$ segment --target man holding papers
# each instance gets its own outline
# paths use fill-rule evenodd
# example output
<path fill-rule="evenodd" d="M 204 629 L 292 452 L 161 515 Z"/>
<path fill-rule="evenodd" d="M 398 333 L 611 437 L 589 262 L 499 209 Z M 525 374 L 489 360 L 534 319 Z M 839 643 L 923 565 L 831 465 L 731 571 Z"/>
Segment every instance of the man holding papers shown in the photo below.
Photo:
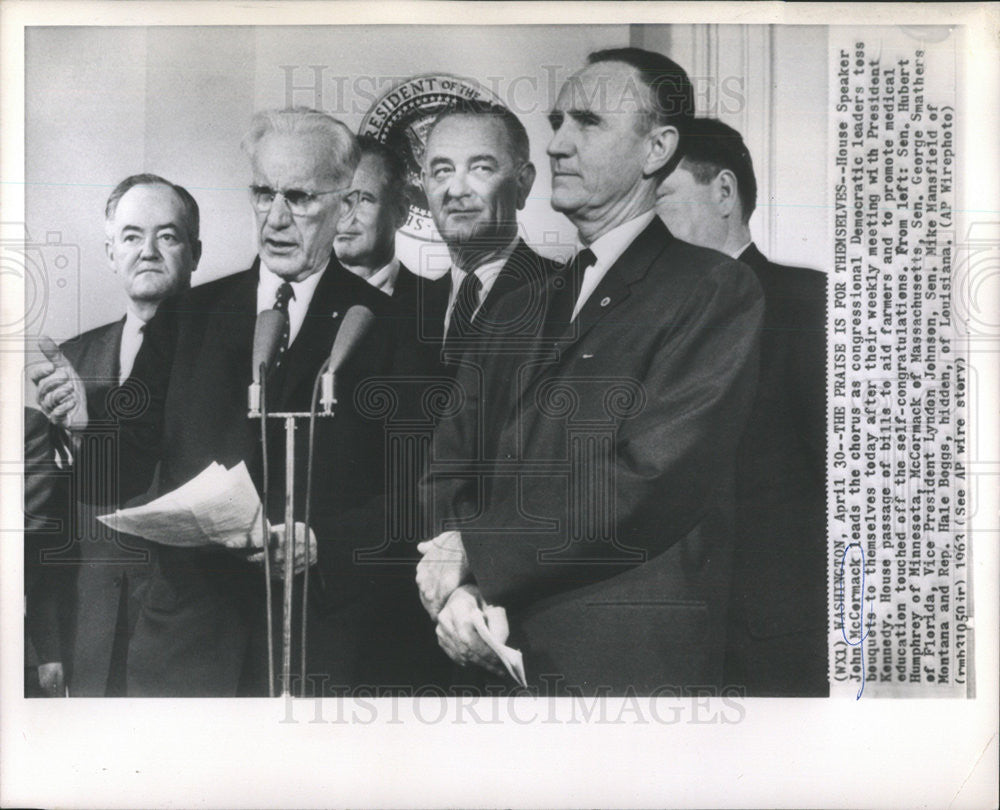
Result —
<path fill-rule="evenodd" d="M 242 462 L 259 488 L 263 473 L 259 420 L 247 419 L 247 390 L 252 378 L 252 351 L 258 313 L 278 309 L 283 327 L 266 383 L 269 411 L 308 411 L 315 377 L 329 354 L 346 312 L 358 303 L 380 315 L 386 298 L 330 255 L 339 217 L 352 204 L 348 190 L 359 155 L 355 139 L 342 123 L 321 112 L 297 108 L 257 113 L 243 145 L 252 166 L 251 200 L 257 221 L 258 257 L 248 270 L 205 285 L 163 305 L 151 323 L 127 387 L 135 393 L 132 407 L 120 415 L 123 485 L 142 492 L 158 469 L 157 493 L 169 493 L 217 464 L 231 471 L 209 470 L 204 480 L 228 481 Z M 258 521 L 249 521 L 244 537 L 225 526 L 211 544 L 190 548 L 157 544 L 153 576 L 129 650 L 128 694 L 138 696 L 267 695 L 266 608 Z M 373 591 L 373 574 L 354 567 L 353 550 L 374 545 L 382 528 L 381 509 L 373 505 L 384 486 L 381 424 L 363 419 L 354 409 L 354 387 L 363 377 L 387 372 L 392 355 L 384 326 L 378 318 L 338 373 L 336 417 L 317 421 L 311 522 L 318 545 L 318 566 L 310 576 L 308 673 L 316 691 L 353 683 Z M 264 508 L 277 541 L 271 575 L 279 575 L 284 543 L 285 443 L 283 422 L 268 420 L 269 498 Z M 303 426 L 295 433 L 295 521 L 303 521 L 308 429 Z"/>
<path fill-rule="evenodd" d="M 543 303 L 530 344 L 515 346 L 492 340 L 478 356 L 478 369 L 467 358 L 457 380 L 465 387 L 466 407 L 438 428 L 429 488 L 441 534 L 423 545 L 417 578 L 425 608 L 437 619 L 440 644 L 455 660 L 499 670 L 503 662 L 482 636 L 483 623 L 494 637 L 504 635 L 503 619 L 491 607 L 504 609 L 510 645 L 522 652 L 528 685 L 553 693 L 651 694 L 686 685 L 720 685 L 732 533 L 733 461 L 755 384 L 757 344 L 763 309 L 760 288 L 748 268 L 720 254 L 675 240 L 654 215 L 655 189 L 672 167 L 694 107 L 691 85 L 683 70 L 661 54 L 627 48 L 596 53 L 565 83 L 549 116 L 553 134 L 547 148 L 553 176 L 552 205 L 575 223 L 580 243 L 577 258 L 558 274 L 521 292 Z M 499 303 L 495 316 L 501 322 L 526 306 L 514 293 Z M 480 420 L 480 402 L 489 402 L 496 419 Z"/>

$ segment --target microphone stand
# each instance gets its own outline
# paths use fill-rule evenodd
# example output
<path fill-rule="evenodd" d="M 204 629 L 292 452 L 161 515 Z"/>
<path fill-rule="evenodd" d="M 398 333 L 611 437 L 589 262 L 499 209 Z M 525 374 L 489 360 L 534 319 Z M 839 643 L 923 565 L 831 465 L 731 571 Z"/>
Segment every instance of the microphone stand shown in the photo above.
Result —
<path fill-rule="evenodd" d="M 269 565 L 269 539 L 266 527 L 266 514 L 268 495 L 268 465 L 266 431 L 266 419 L 279 419 L 284 421 L 285 433 L 285 491 L 284 512 L 285 534 L 282 616 L 282 698 L 291 695 L 292 612 L 294 568 L 295 532 L 294 510 L 295 446 L 294 437 L 297 419 L 310 419 L 305 517 L 304 526 L 306 553 L 306 564 L 303 587 L 302 622 L 301 676 L 300 696 L 305 697 L 306 655 L 306 604 L 309 568 L 309 503 L 311 498 L 313 444 L 316 417 L 333 417 L 336 403 L 328 359 L 315 378 L 310 412 L 268 412 L 266 404 L 266 369 L 263 362 L 259 370 L 261 383 L 252 383 L 248 393 L 249 404 L 248 419 L 261 419 L 263 467 L 264 500 L 262 521 L 264 526 L 265 572 L 267 579 L 267 609 L 269 696 L 274 697 L 273 642 Z M 317 394 L 322 380 L 322 410 L 317 411 Z"/>

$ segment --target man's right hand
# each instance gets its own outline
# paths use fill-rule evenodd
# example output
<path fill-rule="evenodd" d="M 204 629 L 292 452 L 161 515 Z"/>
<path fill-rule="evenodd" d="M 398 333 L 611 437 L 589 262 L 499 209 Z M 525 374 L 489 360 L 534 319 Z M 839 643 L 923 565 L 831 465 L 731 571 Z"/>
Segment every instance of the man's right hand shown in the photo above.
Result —
<path fill-rule="evenodd" d="M 37 401 L 39 408 L 52 423 L 73 430 L 83 430 L 87 427 L 88 419 L 85 388 L 79 375 L 52 339 L 42 335 L 38 342 L 39 349 L 46 359 L 28 366 L 28 377 L 37 387 Z"/>
<path fill-rule="evenodd" d="M 505 611 L 501 607 L 485 605 L 477 586 L 469 584 L 461 586 L 452 592 L 438 616 L 436 633 L 440 647 L 452 660 L 462 666 L 477 665 L 501 677 L 506 673 L 502 663 L 483 638 L 482 633 L 490 632 L 501 645 L 506 642 L 509 632 Z"/>
<path fill-rule="evenodd" d="M 65 689 L 64 670 L 61 662 L 51 662 L 38 665 L 39 686 L 46 697 L 65 697 Z"/>

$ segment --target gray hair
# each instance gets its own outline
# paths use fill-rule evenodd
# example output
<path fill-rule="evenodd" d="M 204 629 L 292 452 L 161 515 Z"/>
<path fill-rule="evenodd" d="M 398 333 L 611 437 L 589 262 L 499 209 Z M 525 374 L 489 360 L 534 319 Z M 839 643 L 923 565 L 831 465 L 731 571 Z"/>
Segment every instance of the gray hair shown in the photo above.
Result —
<path fill-rule="evenodd" d="M 119 201 L 128 191 L 137 186 L 148 185 L 161 185 L 172 189 L 182 203 L 184 226 L 188 236 L 189 243 L 194 244 L 199 240 L 200 220 L 199 207 L 193 196 L 183 187 L 173 183 L 158 175 L 147 173 L 142 173 L 129 176 L 120 182 L 111 193 L 105 205 L 105 212 L 106 228 L 110 231 L 110 224 L 114 218 Z"/>
<path fill-rule="evenodd" d="M 289 107 L 291 108 L 263 110 L 254 115 L 249 130 L 241 142 L 241 149 L 253 161 L 259 141 L 266 135 L 272 133 L 303 135 L 317 135 L 323 138 L 329 146 L 329 160 L 339 178 L 349 183 L 360 159 L 360 151 L 356 138 L 342 122 L 327 113 L 306 107 Z"/>

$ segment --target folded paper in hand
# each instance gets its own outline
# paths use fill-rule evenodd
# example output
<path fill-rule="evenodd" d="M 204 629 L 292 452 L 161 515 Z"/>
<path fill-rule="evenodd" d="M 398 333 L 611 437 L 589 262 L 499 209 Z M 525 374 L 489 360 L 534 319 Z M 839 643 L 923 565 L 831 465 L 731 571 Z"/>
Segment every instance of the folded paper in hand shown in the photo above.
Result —
<path fill-rule="evenodd" d="M 483 640 L 500 660 L 512 678 L 522 687 L 526 687 L 526 677 L 523 662 L 523 657 L 520 651 L 507 646 L 499 641 L 489 628 L 484 615 L 480 614 L 484 620 L 475 622 L 476 630 Z"/>
<path fill-rule="evenodd" d="M 117 531 L 134 535 L 165 545 L 188 547 L 213 544 L 243 545 L 260 513 L 261 501 L 243 461 L 229 470 L 214 461 L 195 478 L 174 490 L 142 506 L 116 510 L 113 514 L 98 516 L 102 522 Z"/>

